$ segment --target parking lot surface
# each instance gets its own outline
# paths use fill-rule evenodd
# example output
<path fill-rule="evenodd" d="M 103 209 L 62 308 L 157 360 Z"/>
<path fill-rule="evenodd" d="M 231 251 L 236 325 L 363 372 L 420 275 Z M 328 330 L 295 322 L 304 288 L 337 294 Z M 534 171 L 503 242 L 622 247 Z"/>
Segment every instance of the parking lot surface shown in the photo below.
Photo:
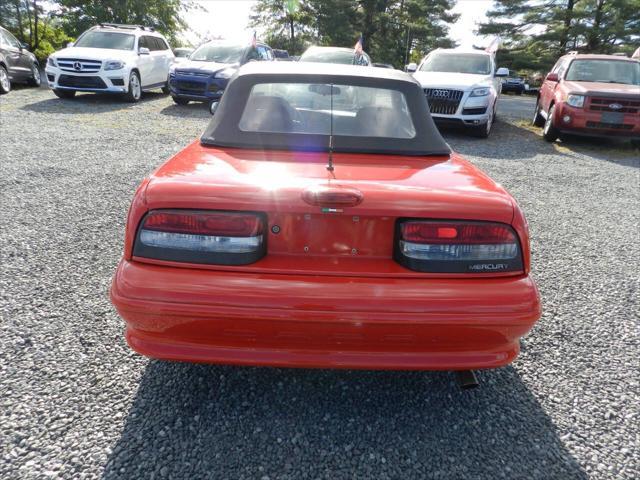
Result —
<path fill-rule="evenodd" d="M 528 126 L 534 98 L 502 97 L 492 136 L 485 141 L 456 132 L 444 133 L 450 144 L 510 190 L 526 211 L 532 232 L 533 270 L 541 291 L 544 312 L 541 321 L 523 341 L 521 355 L 511 367 L 479 373 L 480 389 L 460 392 L 451 373 L 339 371 L 224 367 L 152 361 L 134 354 L 124 343 L 123 325 L 108 300 L 109 281 L 121 254 L 126 212 L 136 186 L 144 176 L 201 134 L 210 117 L 202 105 L 176 106 L 162 94 L 149 94 L 136 106 L 110 98 L 81 95 L 70 101 L 60 100 L 44 89 L 18 89 L 0 98 L 0 316 L 0 479 L 74 478 L 199 478 L 318 479 L 365 478 L 388 479 L 640 479 L 638 330 L 640 155 L 627 144 L 577 139 L 550 145 Z"/>

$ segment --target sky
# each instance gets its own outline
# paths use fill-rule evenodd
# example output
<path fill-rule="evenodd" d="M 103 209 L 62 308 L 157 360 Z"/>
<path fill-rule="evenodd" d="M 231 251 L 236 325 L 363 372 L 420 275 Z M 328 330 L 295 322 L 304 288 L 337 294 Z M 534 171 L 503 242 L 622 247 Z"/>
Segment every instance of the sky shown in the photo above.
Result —
<path fill-rule="evenodd" d="M 241 41 L 250 37 L 251 31 L 247 26 L 251 9 L 256 2 L 251 0 L 198 0 L 202 10 L 190 12 L 185 16 L 192 33 L 185 34 L 185 39 L 192 42 L 197 42 L 199 36 L 219 36 L 229 40 L 236 40 Z M 450 36 L 463 46 L 470 46 L 474 43 L 483 44 L 488 42 L 474 35 L 473 31 L 477 29 L 476 23 L 484 20 L 486 11 L 491 7 L 493 0 L 459 0 L 452 11 L 462 14 L 458 22 L 451 27 Z"/>

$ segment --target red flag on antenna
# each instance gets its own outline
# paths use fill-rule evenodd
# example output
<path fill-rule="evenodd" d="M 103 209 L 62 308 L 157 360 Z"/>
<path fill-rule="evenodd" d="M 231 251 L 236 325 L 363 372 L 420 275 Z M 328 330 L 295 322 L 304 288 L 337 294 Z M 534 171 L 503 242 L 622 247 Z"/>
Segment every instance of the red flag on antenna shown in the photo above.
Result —
<path fill-rule="evenodd" d="M 354 54 L 358 55 L 362 55 L 363 51 L 363 39 L 362 35 L 361 35 L 356 43 L 354 47 Z"/>

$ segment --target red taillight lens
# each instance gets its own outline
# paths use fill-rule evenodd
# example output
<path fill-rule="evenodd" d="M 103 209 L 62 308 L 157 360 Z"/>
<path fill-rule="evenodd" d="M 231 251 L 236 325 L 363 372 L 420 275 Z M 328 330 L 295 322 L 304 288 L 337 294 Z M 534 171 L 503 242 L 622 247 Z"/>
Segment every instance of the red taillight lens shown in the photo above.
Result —
<path fill-rule="evenodd" d="M 413 270 L 442 273 L 488 273 L 521 271 L 523 267 L 518 237 L 509 225 L 487 222 L 441 221 L 430 221 L 408 220 L 399 223 L 399 237 L 397 241 L 394 256 L 399 263 Z"/>
<path fill-rule="evenodd" d="M 197 211 L 179 210 L 157 210 L 149 212 L 142 222 L 135 241 L 133 253 L 136 257 L 157 259 L 171 261 L 208 264 L 241 265 L 255 262 L 266 253 L 263 231 L 265 223 L 264 215 L 244 212 Z"/>
<path fill-rule="evenodd" d="M 425 222 L 410 221 L 401 224 L 401 231 L 403 240 L 415 243 L 432 244 L 495 244 L 512 243 L 516 242 L 516 238 L 513 232 L 508 226 L 491 223 Z"/>
<path fill-rule="evenodd" d="M 262 233 L 262 223 L 260 218 L 254 214 L 235 213 L 231 212 L 197 213 L 170 211 L 153 211 L 146 216 L 142 229 L 175 233 L 184 233 L 196 235 L 208 235 L 234 237 L 251 237 Z"/>

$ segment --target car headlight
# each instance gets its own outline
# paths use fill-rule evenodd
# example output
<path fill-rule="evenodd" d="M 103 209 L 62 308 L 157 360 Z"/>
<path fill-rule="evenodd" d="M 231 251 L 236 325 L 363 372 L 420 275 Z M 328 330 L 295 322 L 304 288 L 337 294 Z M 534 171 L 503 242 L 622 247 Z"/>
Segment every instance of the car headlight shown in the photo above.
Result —
<path fill-rule="evenodd" d="M 227 79 L 234 75 L 235 71 L 236 73 L 236 68 L 234 68 L 230 67 L 220 71 L 215 74 L 215 78 Z"/>
<path fill-rule="evenodd" d="M 107 61 L 105 64 L 104 70 L 118 70 L 124 68 L 125 64 L 124 62 L 120 61 Z"/>
<path fill-rule="evenodd" d="M 52 57 L 48 57 L 47 62 L 47 64 L 48 66 L 57 67 L 57 63 L 55 59 Z"/>
<path fill-rule="evenodd" d="M 585 98 L 583 95 L 575 95 L 571 94 L 569 95 L 568 95 L 566 103 L 572 107 L 581 108 L 583 107 Z"/>
<path fill-rule="evenodd" d="M 473 89 L 470 95 L 472 97 L 479 97 L 486 96 L 490 94 L 490 88 L 486 87 L 482 88 L 477 88 Z"/>

